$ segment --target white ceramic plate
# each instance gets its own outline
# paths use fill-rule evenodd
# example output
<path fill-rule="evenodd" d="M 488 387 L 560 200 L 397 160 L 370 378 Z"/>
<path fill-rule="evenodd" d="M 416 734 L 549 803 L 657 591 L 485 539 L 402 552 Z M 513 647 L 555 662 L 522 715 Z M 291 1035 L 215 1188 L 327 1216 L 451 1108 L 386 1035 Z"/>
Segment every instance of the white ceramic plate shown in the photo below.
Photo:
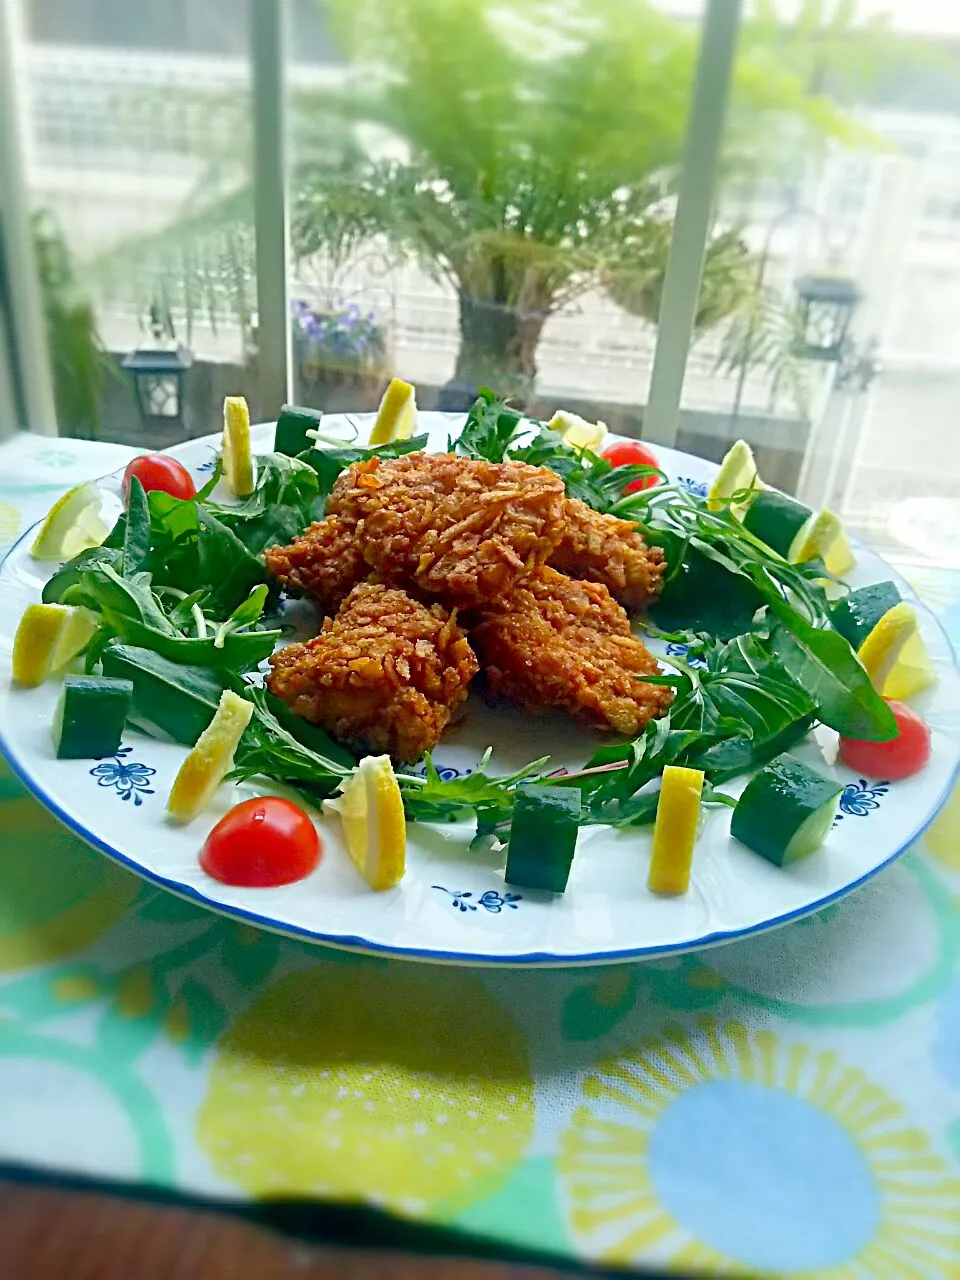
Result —
<path fill-rule="evenodd" d="M 316 943 L 435 962 L 505 965 L 584 965 L 643 958 L 701 948 L 771 928 L 810 913 L 851 891 L 903 852 L 935 816 L 953 786 L 960 758 L 960 680 L 948 640 L 930 612 L 917 603 L 926 640 L 940 673 L 939 685 L 916 704 L 934 731 L 930 766 L 911 779 L 891 785 L 863 780 L 831 762 L 837 736 L 823 729 L 810 736 L 797 753 L 845 784 L 838 821 L 821 851 L 789 869 L 777 869 L 729 837 L 729 810 L 710 810 L 697 845 L 690 891 L 677 899 L 656 898 L 646 890 L 650 829 L 623 833 L 596 827 L 583 830 L 566 894 L 558 898 L 504 885 L 502 856 L 469 853 L 469 825 L 409 827 L 408 870 L 401 886 L 379 895 L 366 890 L 345 854 L 336 818 L 321 822 L 326 855 L 312 876 L 294 885 L 268 890 L 232 889 L 207 878 L 198 865 L 198 852 L 211 825 L 249 789 L 222 787 L 215 807 L 183 829 L 167 823 L 164 804 L 185 749 L 129 732 L 117 756 L 103 761 L 59 761 L 54 757 L 49 728 L 58 692 L 56 682 L 33 690 L 11 687 L 10 662 L 14 629 L 26 603 L 39 598 L 47 572 L 28 556 L 29 532 L 11 550 L 0 568 L 0 747 L 26 785 L 80 837 L 146 878 L 221 912 Z M 490 744 L 496 765 L 505 772 L 547 753 L 557 767 L 581 765 L 598 741 L 557 715 L 537 719 L 487 707 L 472 697 L 465 717 L 434 753 L 441 768 L 466 772 Z M 665 471 L 698 490 L 717 470 L 711 463 L 663 448 L 658 451 Z M 171 449 L 202 483 L 211 468 L 216 436 Z M 880 558 L 859 548 L 855 585 L 896 576 Z M 426 413 L 433 449 L 442 448 L 459 419 Z M 119 510 L 117 478 L 101 481 L 107 502 Z M 256 427 L 256 443 L 263 452 L 272 445 L 272 427 Z M 370 418 L 360 414 L 352 420 L 368 432 Z M 915 599 L 907 584 L 898 580 L 905 597 Z"/>

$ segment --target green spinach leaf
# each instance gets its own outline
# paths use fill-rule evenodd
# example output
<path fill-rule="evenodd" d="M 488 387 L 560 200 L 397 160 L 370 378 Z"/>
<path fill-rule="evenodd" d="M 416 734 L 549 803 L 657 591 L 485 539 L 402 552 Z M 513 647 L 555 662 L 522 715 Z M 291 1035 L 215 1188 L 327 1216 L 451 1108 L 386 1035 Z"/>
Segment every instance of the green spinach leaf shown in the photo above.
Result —
<path fill-rule="evenodd" d="M 101 656 L 103 674 L 131 680 L 134 687 L 131 723 L 154 736 L 162 736 L 191 748 L 212 719 L 224 688 L 229 687 L 229 680 L 219 670 L 171 661 L 151 648 L 132 646 L 114 641 L 105 648 Z"/>
<path fill-rule="evenodd" d="M 671 558 L 670 550 L 665 548 L 668 566 L 675 570 L 667 577 L 660 598 L 647 612 L 656 627 L 669 632 L 690 629 L 721 639 L 728 639 L 750 630 L 755 613 L 765 602 L 764 595 L 749 578 L 739 573 L 732 573 L 724 566 L 698 548 L 688 547 L 680 563 Z M 683 553 L 677 546 L 674 550 L 677 557 Z M 655 529 L 651 539 L 658 541 Z"/>
<path fill-rule="evenodd" d="M 206 510 L 213 513 L 219 521 L 231 529 L 253 555 L 258 556 L 270 546 L 290 541 L 304 530 L 311 521 L 313 508 L 318 495 L 318 478 L 316 472 L 304 462 L 281 453 L 274 453 L 257 457 L 257 482 L 253 493 L 239 502 L 228 505 L 206 504 Z"/>
<path fill-rule="evenodd" d="M 497 463 L 502 462 L 523 421 L 522 413 L 507 406 L 488 388 L 480 388 L 478 395 L 468 414 L 463 429 L 455 442 L 451 440 L 449 445 L 450 451 L 472 458 L 485 460 Z"/>
<path fill-rule="evenodd" d="M 241 689 L 242 695 L 254 704 L 254 714 L 241 739 L 235 755 L 235 766 L 227 779 L 242 781 L 254 776 L 265 776 L 305 791 L 315 801 L 333 794 L 343 779 L 349 776 L 356 762 L 334 743 L 330 743 L 331 749 L 327 755 L 308 747 L 285 728 L 273 712 L 267 691 L 257 686 L 247 685 Z"/>
<path fill-rule="evenodd" d="M 146 493 L 139 479 L 133 475 L 130 483 L 124 532 L 122 570 L 124 577 L 130 577 L 141 572 L 150 571 L 151 534 L 151 519 Z"/>
<path fill-rule="evenodd" d="M 171 661 L 190 665 L 225 666 L 237 671 L 253 669 L 270 654 L 281 635 L 280 631 L 235 630 L 226 635 L 218 646 L 215 634 L 190 636 L 176 626 L 151 588 L 149 574 L 139 574 L 130 579 L 123 578 L 109 565 L 85 571 L 77 583 L 64 592 L 62 599 L 65 604 L 81 604 L 99 614 L 109 631 L 127 644 L 152 650 Z"/>
<path fill-rule="evenodd" d="M 199 506 L 198 579 L 208 592 L 208 600 L 211 611 L 220 616 L 229 612 L 248 596 L 253 587 L 269 580 L 269 575 L 262 561 L 252 554 L 232 530 L 210 511 Z"/>
<path fill-rule="evenodd" d="M 770 608 L 782 625 L 773 628 L 770 639 L 771 648 L 792 680 L 809 694 L 820 720 L 843 735 L 870 741 L 888 741 L 898 735 L 893 713 L 874 688 L 869 677 L 848 642 L 836 632 L 818 628 L 809 623 L 784 601 L 770 603 Z"/>
<path fill-rule="evenodd" d="M 78 584 L 86 570 L 107 566 L 119 571 L 122 560 L 122 548 L 102 546 L 86 549 L 66 563 L 48 580 L 43 589 L 42 596 L 43 603 L 58 603 L 69 588 Z"/>

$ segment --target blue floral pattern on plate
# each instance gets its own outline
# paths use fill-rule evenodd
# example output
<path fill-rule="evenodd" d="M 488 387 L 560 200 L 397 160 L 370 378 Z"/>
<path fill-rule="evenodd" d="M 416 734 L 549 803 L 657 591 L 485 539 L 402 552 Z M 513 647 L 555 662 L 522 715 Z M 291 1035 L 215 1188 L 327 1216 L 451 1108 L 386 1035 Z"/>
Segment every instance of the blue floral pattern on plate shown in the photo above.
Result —
<path fill-rule="evenodd" d="M 856 782 L 848 783 L 844 788 L 839 799 L 839 811 L 834 821 L 834 825 L 843 820 L 844 816 L 866 817 L 873 811 L 879 809 L 881 800 L 889 793 L 890 785 L 889 781 L 879 781 L 872 784 L 862 777 Z"/>
<path fill-rule="evenodd" d="M 677 484 L 683 488 L 693 496 L 702 497 L 706 497 L 708 492 L 708 486 L 707 482 L 696 480 L 690 477 L 680 476 L 677 479 Z"/>
<path fill-rule="evenodd" d="M 668 658 L 673 657 L 677 657 L 685 659 L 690 667 L 697 668 L 706 668 L 706 662 L 700 656 L 689 657 L 689 646 L 678 642 L 669 642 L 666 647 L 665 656 Z"/>
<path fill-rule="evenodd" d="M 522 900 L 522 895 L 507 893 L 502 894 L 495 890 L 487 890 L 475 899 L 472 891 L 453 891 L 439 885 L 433 885 L 432 888 L 450 896 L 452 907 L 462 913 L 476 912 L 479 907 L 492 914 L 499 914 L 506 908 L 517 910 L 517 903 Z"/>
<path fill-rule="evenodd" d="M 132 799 L 136 808 L 143 804 L 143 796 L 156 794 L 149 781 L 156 773 L 155 769 L 142 763 L 125 760 L 133 751 L 133 747 L 120 747 L 114 757 L 97 758 L 101 761 L 89 771 L 91 776 L 96 777 L 98 786 L 115 789 L 121 799 L 128 802 Z"/>
<path fill-rule="evenodd" d="M 434 767 L 441 781 L 448 782 L 463 777 L 469 776 L 473 772 L 471 768 L 461 769 L 451 766 L 441 765 L 434 761 Z M 415 776 L 426 777 L 427 773 L 425 763 L 420 763 L 408 771 Z"/>

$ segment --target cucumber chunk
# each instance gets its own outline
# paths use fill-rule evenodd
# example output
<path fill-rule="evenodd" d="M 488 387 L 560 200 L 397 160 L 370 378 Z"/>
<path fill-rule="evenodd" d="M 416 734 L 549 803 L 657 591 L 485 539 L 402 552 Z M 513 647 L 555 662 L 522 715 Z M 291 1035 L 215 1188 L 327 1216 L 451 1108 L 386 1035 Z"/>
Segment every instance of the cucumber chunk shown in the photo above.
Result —
<path fill-rule="evenodd" d="M 67 676 L 55 711 L 53 733 L 57 757 L 61 759 L 89 759 L 116 754 L 133 698 L 133 684 L 130 680 L 88 676 Z"/>
<path fill-rule="evenodd" d="M 791 550 L 801 544 L 809 524 L 815 517 L 811 509 L 782 493 L 767 489 L 759 492 L 753 500 L 743 518 L 743 527 L 780 555 L 789 559 Z"/>
<path fill-rule="evenodd" d="M 753 851 L 777 866 L 784 866 L 814 852 L 824 841 L 834 819 L 842 784 L 826 778 L 789 754 L 784 754 L 768 764 L 750 782 L 739 799 L 731 821 L 731 835 Z"/>
<path fill-rule="evenodd" d="M 834 627 L 857 651 L 880 620 L 889 610 L 901 602 L 901 594 L 893 581 L 885 581 L 856 589 L 835 603 L 830 610 L 830 620 Z"/>
<path fill-rule="evenodd" d="M 565 891 L 575 851 L 581 813 L 581 792 L 575 788 L 565 788 L 544 784 L 528 784 L 518 788 L 512 821 L 505 876 L 506 883 L 558 893 Z"/>
<path fill-rule="evenodd" d="M 315 441 L 307 432 L 317 430 L 322 419 L 322 413 L 311 409 L 288 405 L 283 405 L 275 428 L 274 452 L 295 456 L 314 447 Z"/>

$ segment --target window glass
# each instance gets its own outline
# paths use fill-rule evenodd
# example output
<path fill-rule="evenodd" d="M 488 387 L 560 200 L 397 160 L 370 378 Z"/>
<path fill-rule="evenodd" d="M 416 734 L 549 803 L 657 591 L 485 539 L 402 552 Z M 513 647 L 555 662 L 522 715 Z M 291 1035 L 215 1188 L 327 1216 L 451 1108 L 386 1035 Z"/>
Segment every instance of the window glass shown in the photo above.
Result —
<path fill-rule="evenodd" d="M 61 432 L 158 448 L 217 428 L 224 392 L 245 391 L 256 405 L 256 364 L 249 337 L 256 308 L 250 187 L 251 96 L 246 5 L 231 0 L 37 0 L 15 4 L 15 63 L 22 120 L 24 165 L 40 266 Z M 136 376 L 123 363 L 137 350 L 182 351 L 182 394 L 164 395 L 164 411 L 143 417 L 138 408 Z"/>
<path fill-rule="evenodd" d="M 330 0 L 314 9 L 314 34 L 293 44 L 290 89 L 294 133 L 292 298 L 298 397 L 318 406 L 373 408 L 392 373 L 416 383 L 421 406 L 462 410 L 486 384 L 543 417 L 561 405 L 629 430 L 638 428 L 655 339 L 655 320 L 671 225 L 670 201 L 679 168 L 700 34 L 700 4 L 651 4 L 641 0 L 447 0 Z"/>
<path fill-rule="evenodd" d="M 803 2 L 750 5 L 740 34 L 738 90 L 742 89 L 743 61 L 751 49 L 777 48 L 802 78 L 790 115 L 805 122 L 791 149 L 758 132 L 747 172 L 726 174 L 718 204 L 718 227 L 735 227 L 748 249 L 745 290 L 729 315 L 697 336 L 684 387 L 680 443 L 717 459 L 739 435 L 755 446 L 764 478 L 797 494 L 810 505 L 835 509 L 854 532 L 896 556 L 943 562 L 960 556 L 960 455 L 955 444 L 960 392 L 960 14 L 950 6 L 897 1 L 879 6 Z M 727 153 L 738 114 L 736 94 L 728 123 Z"/>

